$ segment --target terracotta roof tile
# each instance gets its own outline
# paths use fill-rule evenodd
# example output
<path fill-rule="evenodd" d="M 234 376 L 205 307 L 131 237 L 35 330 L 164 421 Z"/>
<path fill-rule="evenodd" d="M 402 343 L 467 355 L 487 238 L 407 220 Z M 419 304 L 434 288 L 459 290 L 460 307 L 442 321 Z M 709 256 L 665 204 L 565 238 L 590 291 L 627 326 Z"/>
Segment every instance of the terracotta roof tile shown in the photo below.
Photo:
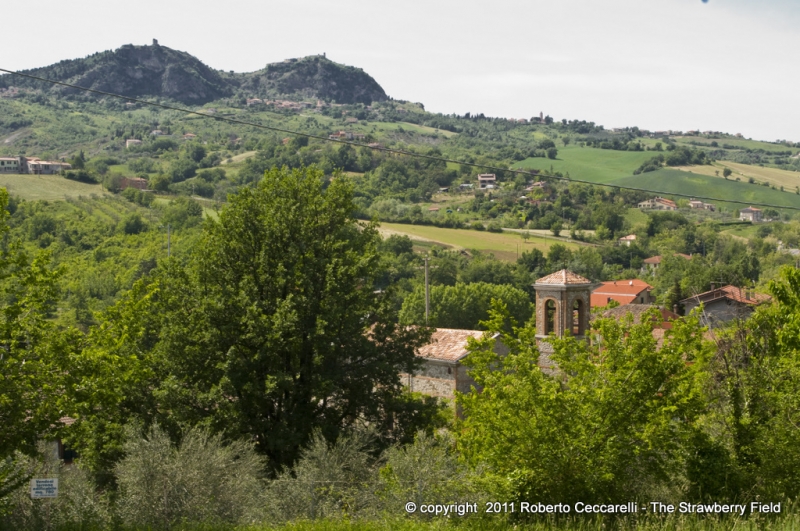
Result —
<path fill-rule="evenodd" d="M 534 284 L 565 285 L 571 285 L 589 284 L 593 283 L 589 280 L 566 269 L 563 269 L 559 271 L 538 279 Z"/>
<path fill-rule="evenodd" d="M 473 330 L 452 329 L 438 328 L 432 335 L 431 342 L 420 348 L 418 352 L 418 356 L 429 359 L 454 362 L 458 361 L 467 355 L 467 341 L 469 337 L 480 339 L 485 332 Z"/>

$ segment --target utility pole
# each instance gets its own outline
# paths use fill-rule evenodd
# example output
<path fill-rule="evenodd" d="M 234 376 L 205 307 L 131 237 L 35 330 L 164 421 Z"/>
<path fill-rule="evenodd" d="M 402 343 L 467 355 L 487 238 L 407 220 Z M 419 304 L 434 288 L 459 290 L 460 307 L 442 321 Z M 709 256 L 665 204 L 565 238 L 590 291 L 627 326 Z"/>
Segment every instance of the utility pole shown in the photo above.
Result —
<path fill-rule="evenodd" d="M 428 325 L 429 317 L 429 258 L 427 253 L 424 259 L 425 265 L 425 315 L 426 325 Z"/>
<path fill-rule="evenodd" d="M 170 257 L 171 253 L 171 227 L 169 223 L 167 228 L 168 230 L 168 258 Z"/>

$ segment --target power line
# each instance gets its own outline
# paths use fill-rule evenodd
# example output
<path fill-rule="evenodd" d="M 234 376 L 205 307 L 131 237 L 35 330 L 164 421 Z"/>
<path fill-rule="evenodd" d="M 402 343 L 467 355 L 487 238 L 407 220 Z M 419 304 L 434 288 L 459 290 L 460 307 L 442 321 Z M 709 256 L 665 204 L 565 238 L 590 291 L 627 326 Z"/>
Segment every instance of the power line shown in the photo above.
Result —
<path fill-rule="evenodd" d="M 52 84 L 159 108 L 213 119 L 219 121 L 242 125 L 335 143 L 412 157 L 442 162 L 446 162 L 498 172 L 505 172 L 539 178 L 543 175 L 523 170 L 502 168 L 485 164 L 474 163 L 408 151 L 359 143 L 296 131 L 273 126 L 269 126 L 228 117 L 209 114 L 175 106 L 149 101 L 54 80 L 33 75 L 0 68 L 0 72 L 36 80 Z M 769 208 L 792 210 L 800 210 L 800 206 L 786 206 L 694 195 L 677 192 L 669 192 L 635 187 L 593 182 L 585 180 L 554 176 L 545 176 L 550 179 L 573 183 L 652 194 L 667 195 L 709 201 L 713 201 Z"/>

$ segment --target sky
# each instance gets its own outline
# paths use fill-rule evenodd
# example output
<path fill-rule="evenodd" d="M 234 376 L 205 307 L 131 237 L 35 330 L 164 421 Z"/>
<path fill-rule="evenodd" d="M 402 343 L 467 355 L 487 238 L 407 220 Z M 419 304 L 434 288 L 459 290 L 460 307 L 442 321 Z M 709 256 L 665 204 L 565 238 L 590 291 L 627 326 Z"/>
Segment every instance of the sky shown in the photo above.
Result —
<path fill-rule="evenodd" d="M 415 0 L 384 2 L 357 0 L 230 1 L 186 0 L 118 2 L 103 0 L 10 0 L 4 3 L 4 20 L 44 19 L 44 25 L 24 25 L 25 29 L 0 35 L 0 68 L 15 70 L 34 68 L 130 44 L 150 44 L 155 37 L 160 44 L 192 54 L 213 68 L 247 73 L 287 58 L 323 53 L 336 62 L 364 68 L 392 98 L 422 103 L 432 112 L 527 118 L 543 113 L 556 119 L 585 120 L 611 127 L 635 126 L 652 130 L 708 130 L 736 133 L 755 139 L 800 141 L 800 74 L 795 55 L 800 46 L 800 0 Z"/>

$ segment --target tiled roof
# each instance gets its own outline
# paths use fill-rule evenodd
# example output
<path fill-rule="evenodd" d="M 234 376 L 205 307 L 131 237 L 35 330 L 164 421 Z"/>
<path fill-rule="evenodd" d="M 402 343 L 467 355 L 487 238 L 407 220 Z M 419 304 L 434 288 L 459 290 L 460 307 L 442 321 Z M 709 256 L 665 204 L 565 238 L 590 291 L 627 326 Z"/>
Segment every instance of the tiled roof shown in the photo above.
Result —
<path fill-rule="evenodd" d="M 660 264 L 663 258 L 659 255 L 651 257 L 644 259 L 643 263 L 647 264 Z"/>
<path fill-rule="evenodd" d="M 619 238 L 620 241 L 635 241 L 637 238 L 635 234 L 630 234 L 632 235 L 629 235 Z"/>
<path fill-rule="evenodd" d="M 484 332 L 473 330 L 452 329 L 438 328 L 432 335 L 430 342 L 419 349 L 418 356 L 428 359 L 453 362 L 458 361 L 467 355 L 467 341 L 469 337 L 480 339 Z"/>
<path fill-rule="evenodd" d="M 724 298 L 730 300 L 744 304 L 753 305 L 757 305 L 772 299 L 769 295 L 758 293 L 731 285 L 708 291 L 692 297 L 688 298 L 681 302 L 695 301 L 704 303 Z"/>
<path fill-rule="evenodd" d="M 538 279 L 534 284 L 565 285 L 570 285 L 591 284 L 591 281 L 566 269 L 563 269 L 559 271 Z"/>
<path fill-rule="evenodd" d="M 641 293 L 652 289 L 652 286 L 643 281 L 636 279 L 626 280 L 604 282 L 592 292 L 590 303 L 592 307 L 597 307 L 606 306 L 612 299 L 624 305 L 634 302 Z"/>

